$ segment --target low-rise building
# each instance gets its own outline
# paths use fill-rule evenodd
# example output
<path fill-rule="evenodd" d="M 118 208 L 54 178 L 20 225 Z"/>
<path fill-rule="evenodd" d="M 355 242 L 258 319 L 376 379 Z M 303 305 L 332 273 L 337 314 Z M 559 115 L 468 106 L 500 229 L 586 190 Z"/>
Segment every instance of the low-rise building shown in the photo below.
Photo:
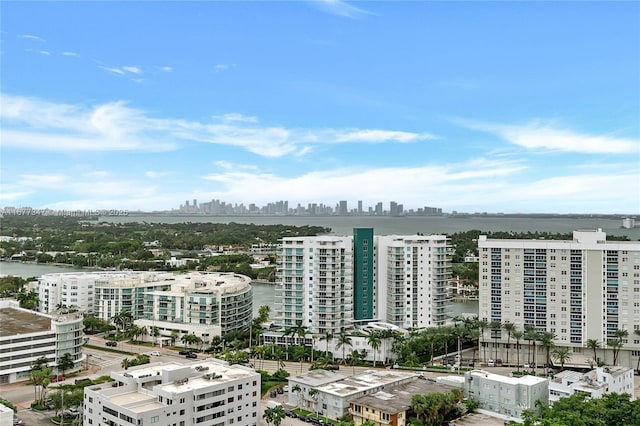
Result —
<path fill-rule="evenodd" d="M 172 363 L 156 364 L 134 367 L 122 372 L 112 373 L 111 377 L 116 380 L 115 385 L 109 384 L 85 387 L 84 395 L 83 424 L 95 426 L 107 425 L 112 426 L 148 425 L 159 426 L 183 426 L 196 424 L 204 426 L 223 425 L 256 426 L 260 423 L 261 376 L 252 369 L 236 365 L 230 366 L 222 361 L 212 359 L 188 365 Z"/>
<path fill-rule="evenodd" d="M 536 402 L 540 400 L 542 404 L 547 405 L 549 397 L 549 383 L 548 379 L 527 375 L 517 378 L 498 375 L 481 370 L 475 370 L 465 373 L 465 385 L 464 389 L 465 397 L 478 402 L 480 408 L 514 418 L 520 418 L 524 409 L 536 410 Z"/>
<path fill-rule="evenodd" d="M 352 399 L 349 403 L 349 413 L 355 425 L 357 426 L 367 421 L 372 422 L 376 426 L 390 425 L 397 426 L 405 426 L 408 422 L 408 412 L 411 408 L 411 400 L 414 395 L 428 394 L 435 392 L 450 392 L 452 388 L 437 383 L 431 379 L 427 379 L 420 377 L 415 377 L 409 382 L 395 386 L 388 386 L 383 390 Z"/>
<path fill-rule="evenodd" d="M 12 383 L 30 376 L 31 366 L 38 359 L 45 356 L 49 361 L 48 366 L 54 367 L 65 353 L 71 354 L 74 362 L 74 368 L 79 368 L 86 357 L 82 352 L 83 336 L 83 318 L 81 314 L 75 313 L 60 315 L 48 315 L 20 308 L 17 301 L 9 300 L 0 300 L 0 384 Z"/>
<path fill-rule="evenodd" d="M 289 376 L 289 404 L 300 406 L 332 419 L 338 419 L 348 413 L 350 401 L 364 395 L 375 393 L 384 390 L 388 387 L 392 387 L 409 382 L 418 377 L 418 374 L 404 373 L 387 370 L 369 370 L 362 373 L 347 377 L 330 371 L 320 370 L 313 370 L 303 375 Z"/>
<path fill-rule="evenodd" d="M 607 393 L 628 393 L 634 399 L 634 379 L 633 370 L 629 368 L 620 366 L 602 366 L 586 373 L 581 373 L 574 371 L 567 370 L 559 373 L 549 382 L 549 403 L 552 404 L 562 398 L 567 397 L 579 392 L 586 394 L 591 398 L 598 398 Z"/>

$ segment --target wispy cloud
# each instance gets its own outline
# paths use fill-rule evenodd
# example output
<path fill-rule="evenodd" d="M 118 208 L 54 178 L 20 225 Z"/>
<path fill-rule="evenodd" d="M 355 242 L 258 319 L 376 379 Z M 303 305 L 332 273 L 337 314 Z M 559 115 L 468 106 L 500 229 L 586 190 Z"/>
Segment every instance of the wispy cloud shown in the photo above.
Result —
<path fill-rule="evenodd" d="M 61 53 L 63 56 L 74 57 L 79 57 L 80 55 L 78 53 L 69 51 L 66 51 Z"/>
<path fill-rule="evenodd" d="M 217 64 L 213 67 L 215 71 L 223 71 L 233 67 L 233 64 Z"/>
<path fill-rule="evenodd" d="M 137 74 L 141 74 L 142 72 L 142 71 L 139 67 L 133 66 L 123 66 L 122 69 L 123 70 L 130 73 Z"/>
<path fill-rule="evenodd" d="M 513 144 L 532 150 L 543 150 L 567 152 L 576 152 L 590 154 L 613 154 L 640 153 L 640 140 L 618 137 L 614 135 L 592 135 L 576 132 L 559 126 L 550 122 L 544 122 L 537 120 L 525 125 L 513 125 L 477 122 L 463 120 L 459 122 L 471 129 L 495 134 Z"/>
<path fill-rule="evenodd" d="M 42 50 L 40 51 L 39 52 L 39 53 L 46 56 L 50 56 L 52 54 L 48 51 Z"/>
<path fill-rule="evenodd" d="M 100 68 L 113 74 L 120 75 L 133 74 L 138 75 L 142 73 L 142 69 L 138 67 L 134 66 L 111 67 L 102 65 L 99 65 L 99 69 Z M 131 79 L 134 80 L 136 79 Z"/>
<path fill-rule="evenodd" d="M 169 66 L 164 66 L 160 68 L 161 71 L 166 72 L 171 72 L 173 71 L 173 67 Z"/>
<path fill-rule="evenodd" d="M 346 1 L 338 0 L 311 0 L 310 3 L 320 10 L 326 13 L 347 18 L 359 18 L 372 13 L 347 3 Z"/>
<path fill-rule="evenodd" d="M 143 111 L 129 107 L 125 102 L 115 102 L 88 107 L 53 103 L 36 99 L 6 95 L 1 98 L 0 116 L 3 120 L 2 136 L 4 145 L 25 149 L 35 149 L 65 151 L 84 150 L 104 151 L 117 150 L 161 150 L 174 149 L 178 140 L 233 146 L 262 156 L 275 158 L 287 155 L 301 155 L 309 153 L 312 147 L 323 144 L 368 143 L 406 143 L 434 139 L 431 134 L 379 129 L 302 129 L 259 125 L 257 118 L 235 113 L 216 116 L 214 122 L 202 122 L 150 117 Z"/>
<path fill-rule="evenodd" d="M 23 34 L 25 35 L 21 35 L 18 37 L 25 39 L 34 40 L 44 42 L 45 40 L 40 37 L 36 35 L 28 34 Z"/>
<path fill-rule="evenodd" d="M 164 171 L 161 172 L 157 171 L 146 171 L 144 175 L 151 179 L 156 179 L 167 176 L 171 173 Z"/>
<path fill-rule="evenodd" d="M 229 171 L 249 170 L 256 171 L 260 169 L 257 166 L 253 165 L 241 164 L 224 161 L 220 160 L 213 163 L 214 165 L 222 170 Z"/>
<path fill-rule="evenodd" d="M 109 67 L 104 66 L 100 66 L 100 68 L 111 73 L 119 75 L 123 75 L 126 73 L 122 69 Z"/>

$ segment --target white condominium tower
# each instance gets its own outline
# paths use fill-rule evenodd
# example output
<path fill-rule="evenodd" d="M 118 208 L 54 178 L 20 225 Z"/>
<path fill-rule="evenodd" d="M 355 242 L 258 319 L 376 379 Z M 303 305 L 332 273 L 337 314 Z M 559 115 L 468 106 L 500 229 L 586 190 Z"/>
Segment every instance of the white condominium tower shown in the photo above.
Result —
<path fill-rule="evenodd" d="M 443 235 L 424 236 L 420 235 L 410 236 L 380 236 L 376 237 L 377 269 L 377 289 L 378 317 L 382 320 L 404 328 L 417 328 L 443 326 L 450 316 L 449 310 L 451 302 L 447 289 L 451 271 L 449 245 L 449 239 Z"/>
<path fill-rule="evenodd" d="M 276 287 L 274 320 L 280 325 L 289 328 L 296 326 L 298 321 L 314 334 L 339 334 L 352 328 L 353 324 L 352 237 L 320 236 L 310 237 L 284 238 L 282 245 L 282 251 L 278 261 L 278 273 L 279 281 Z"/>
<path fill-rule="evenodd" d="M 593 356 L 593 350 L 586 350 L 587 340 L 597 340 L 603 349 L 609 348 L 606 343 L 617 338 L 615 330 L 626 329 L 629 337 L 623 339 L 618 364 L 635 367 L 640 351 L 640 337 L 633 332 L 640 329 L 640 242 L 606 241 L 606 234 L 601 229 L 574 231 L 572 240 L 548 240 L 490 239 L 481 235 L 478 242 L 480 259 L 479 286 L 479 317 L 487 321 L 512 322 L 521 330 L 526 326 L 535 327 L 538 331 L 554 333 L 554 345 L 572 348 L 574 361 L 589 361 Z M 507 337 L 506 332 L 495 336 L 503 356 Z M 612 362 L 612 356 L 602 349 L 598 358 L 604 362 Z"/>
<path fill-rule="evenodd" d="M 314 334 L 339 334 L 353 328 L 354 323 L 364 323 L 377 320 L 391 323 L 399 327 L 413 328 L 443 325 L 448 318 L 447 280 L 450 276 L 449 239 L 445 236 L 374 236 L 371 228 L 356 228 L 353 236 L 328 236 L 284 238 L 279 258 L 278 283 L 276 287 L 274 321 L 280 326 L 288 328 L 295 327 L 298 321 Z"/>

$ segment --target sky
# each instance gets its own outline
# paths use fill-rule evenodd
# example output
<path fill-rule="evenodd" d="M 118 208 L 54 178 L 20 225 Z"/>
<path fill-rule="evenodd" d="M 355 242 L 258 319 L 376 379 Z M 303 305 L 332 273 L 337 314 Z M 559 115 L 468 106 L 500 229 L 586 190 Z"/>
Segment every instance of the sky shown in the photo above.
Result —
<path fill-rule="evenodd" d="M 62 2 L 2 1 L 0 7 L 0 206 L 64 209 L 121 209 L 151 211 L 176 209 L 186 200 L 257 204 L 288 200 L 289 206 L 348 201 L 350 209 L 361 199 L 365 207 L 394 200 L 406 208 L 441 207 L 445 212 L 600 213 L 640 214 L 640 2 L 392 1 L 358 2 L 324 1 Z"/>

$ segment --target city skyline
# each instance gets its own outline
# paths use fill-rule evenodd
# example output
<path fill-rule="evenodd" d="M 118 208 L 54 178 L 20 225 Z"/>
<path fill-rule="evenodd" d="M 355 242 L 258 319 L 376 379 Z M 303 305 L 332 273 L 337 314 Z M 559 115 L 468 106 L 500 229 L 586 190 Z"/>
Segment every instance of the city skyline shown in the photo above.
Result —
<path fill-rule="evenodd" d="M 131 211 L 167 211 L 186 198 L 266 205 L 274 200 L 294 200 L 304 206 L 315 203 L 333 206 L 336 200 L 362 200 L 368 207 L 382 200 L 401 200 L 405 211 L 433 204 L 447 211 L 491 212 L 637 214 L 640 210 L 640 30 L 638 2 L 349 2 L 330 0 L 299 2 L 8 2 L 2 4 L 0 121 L 1 159 L 1 205 L 57 209 L 125 209 Z"/>

